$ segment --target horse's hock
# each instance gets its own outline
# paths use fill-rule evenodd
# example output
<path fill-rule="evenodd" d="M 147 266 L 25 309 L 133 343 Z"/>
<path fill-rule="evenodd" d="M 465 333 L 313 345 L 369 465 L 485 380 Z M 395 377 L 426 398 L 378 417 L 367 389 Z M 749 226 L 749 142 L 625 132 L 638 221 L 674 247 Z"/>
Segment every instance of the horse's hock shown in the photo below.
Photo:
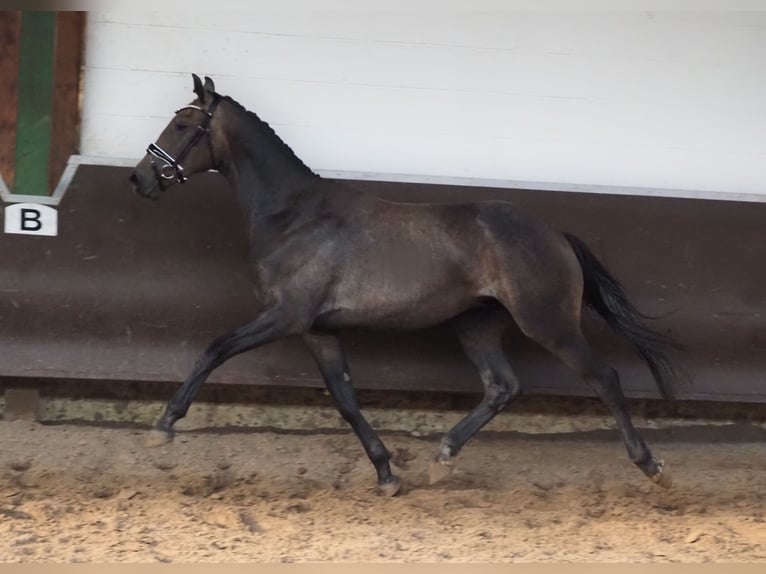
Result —
<path fill-rule="evenodd" d="M 0 376 L 6 389 L 41 382 L 181 382 L 208 341 L 252 318 L 257 308 L 247 270 L 247 245 L 235 199 L 220 176 L 206 173 L 183 188 L 172 188 L 157 204 L 144 201 L 131 193 L 124 168 L 82 166 L 59 206 L 59 235 L 53 238 L 5 234 L 0 259 L 0 334 Z M 687 348 L 679 357 L 687 378 L 675 391 L 678 399 L 755 402 L 766 402 L 765 278 L 766 243 L 758 240 L 766 212 L 763 204 L 375 182 L 351 182 L 388 198 L 408 201 L 505 198 L 543 218 L 555 227 L 580 235 L 623 283 L 642 311 L 660 318 L 652 325 L 669 333 Z M 460 393 L 481 391 L 481 381 L 444 328 L 412 333 L 344 334 L 356 388 Z M 236 357 L 214 372 L 209 382 L 286 387 L 323 387 L 318 370 L 299 340 L 285 340 Z M 590 389 L 561 364 L 518 334 L 509 338 L 508 349 L 527 394 L 590 395 Z M 620 373 L 627 396 L 652 399 L 658 395 L 643 362 L 595 317 L 586 317 L 586 334 Z"/>

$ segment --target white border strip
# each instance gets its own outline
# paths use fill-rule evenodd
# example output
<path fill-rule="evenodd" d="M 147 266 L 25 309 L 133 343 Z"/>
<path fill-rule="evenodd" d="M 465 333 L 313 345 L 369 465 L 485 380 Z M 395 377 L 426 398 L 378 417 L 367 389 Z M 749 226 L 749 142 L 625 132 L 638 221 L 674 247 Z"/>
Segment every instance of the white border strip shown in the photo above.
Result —
<path fill-rule="evenodd" d="M 107 157 L 72 155 L 69 159 L 60 179 L 52 195 L 46 196 L 12 194 L 0 175 L 0 197 L 4 203 L 35 203 L 56 206 L 60 203 L 78 169 L 82 165 L 88 165 L 122 167 L 133 167 L 138 163 L 139 159 L 111 158 Z"/>
<path fill-rule="evenodd" d="M 554 182 L 539 182 L 458 177 L 347 171 L 315 170 L 321 177 L 344 180 L 374 181 L 419 184 L 445 185 L 454 186 L 587 193 L 597 195 L 625 195 L 645 197 L 662 197 L 671 198 L 759 203 L 766 203 L 766 194 L 738 193 L 638 187 L 573 184 Z M 116 158 L 97 156 L 71 155 L 60 180 L 51 196 L 39 196 L 15 194 L 11 193 L 0 175 L 0 196 L 5 203 L 19 203 L 26 202 L 57 206 L 66 192 L 80 165 L 123 167 L 133 167 L 141 160 L 134 158 Z"/>
<path fill-rule="evenodd" d="M 404 183 L 511 189 L 586 193 L 596 195 L 628 195 L 650 197 L 657 197 L 762 203 L 766 202 L 766 195 L 742 193 L 639 187 L 574 184 L 555 182 L 542 182 L 473 178 L 465 178 L 446 176 L 433 176 L 363 172 L 320 170 L 316 172 L 323 177 L 351 180 L 378 181 Z"/>

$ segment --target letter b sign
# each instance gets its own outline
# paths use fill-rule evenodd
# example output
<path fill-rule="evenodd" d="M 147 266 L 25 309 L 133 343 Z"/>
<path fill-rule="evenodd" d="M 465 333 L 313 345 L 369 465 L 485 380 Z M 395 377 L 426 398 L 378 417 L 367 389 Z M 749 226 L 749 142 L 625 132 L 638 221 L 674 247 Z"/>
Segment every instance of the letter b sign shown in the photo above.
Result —
<path fill-rule="evenodd" d="M 44 205 L 29 203 L 13 204 L 5 207 L 5 233 L 53 236 L 57 235 L 58 228 L 57 211 L 53 208 Z"/>

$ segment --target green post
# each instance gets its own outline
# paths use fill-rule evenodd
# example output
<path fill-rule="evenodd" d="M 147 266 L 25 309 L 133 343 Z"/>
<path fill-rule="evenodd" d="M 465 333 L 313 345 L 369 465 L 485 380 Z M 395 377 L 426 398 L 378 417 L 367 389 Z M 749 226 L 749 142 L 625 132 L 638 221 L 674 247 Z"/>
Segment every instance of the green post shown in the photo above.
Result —
<path fill-rule="evenodd" d="M 14 193 L 29 195 L 48 195 L 48 168 L 50 152 L 55 31 L 55 12 L 32 12 L 24 11 L 22 16 L 19 64 L 19 90 L 16 153 L 16 171 Z"/>

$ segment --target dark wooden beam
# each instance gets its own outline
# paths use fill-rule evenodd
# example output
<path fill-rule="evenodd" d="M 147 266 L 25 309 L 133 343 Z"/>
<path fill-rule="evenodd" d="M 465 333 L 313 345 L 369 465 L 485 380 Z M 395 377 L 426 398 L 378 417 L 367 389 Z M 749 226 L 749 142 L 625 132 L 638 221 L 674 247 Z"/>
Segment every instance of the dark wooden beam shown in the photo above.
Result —
<path fill-rule="evenodd" d="M 0 16 L 0 73 L 0 121 L 0 172 L 5 182 L 9 187 L 13 186 L 15 174 L 15 150 L 18 103 L 18 79 L 21 15 L 20 11 L 1 11 Z"/>
<path fill-rule="evenodd" d="M 86 19 L 86 12 L 57 12 L 56 23 L 55 52 L 53 74 L 53 91 L 51 148 L 49 160 L 49 194 L 55 188 L 66 166 L 69 156 L 79 152 L 80 126 L 80 116 L 81 75 L 84 47 L 84 34 Z"/>

